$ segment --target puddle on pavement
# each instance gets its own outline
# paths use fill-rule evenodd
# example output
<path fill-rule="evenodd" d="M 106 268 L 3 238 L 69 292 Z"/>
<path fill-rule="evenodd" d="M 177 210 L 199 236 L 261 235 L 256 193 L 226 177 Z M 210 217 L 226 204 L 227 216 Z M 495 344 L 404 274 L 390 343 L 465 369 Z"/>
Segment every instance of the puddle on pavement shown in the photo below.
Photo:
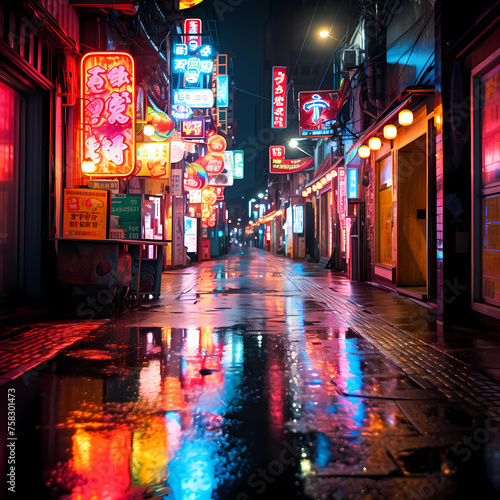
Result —
<path fill-rule="evenodd" d="M 355 498 L 425 498 L 430 486 L 444 498 L 452 497 L 466 479 L 475 478 L 492 493 L 494 484 L 500 489 L 499 467 L 500 447 L 492 422 L 488 428 L 480 417 L 414 386 L 404 374 L 360 335 L 345 328 L 320 327 L 304 330 L 283 327 L 279 335 L 265 330 L 251 330 L 245 325 L 229 328 L 154 328 L 105 326 L 89 341 L 80 341 L 45 364 L 2 387 L 2 393 L 13 387 L 16 395 L 16 491 L 21 498 L 80 500 L 162 498 L 168 500 L 200 499 Z M 394 491 L 405 492 L 406 496 L 383 496 Z"/>

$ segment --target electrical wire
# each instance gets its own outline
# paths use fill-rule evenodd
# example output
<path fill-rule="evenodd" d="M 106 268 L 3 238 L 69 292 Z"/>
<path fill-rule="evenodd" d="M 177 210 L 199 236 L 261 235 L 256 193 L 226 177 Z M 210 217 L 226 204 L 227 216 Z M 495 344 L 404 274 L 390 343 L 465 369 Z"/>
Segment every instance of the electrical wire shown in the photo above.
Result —
<path fill-rule="evenodd" d="M 293 69 L 290 75 L 290 79 L 293 76 L 304 47 L 305 43 L 308 38 L 312 23 L 314 19 L 320 0 L 318 0 L 312 16 L 306 33 L 303 40 L 301 48 L 298 55 Z"/>
<path fill-rule="evenodd" d="M 233 85 L 229 85 L 231 86 L 229 87 L 239 91 L 250 95 L 258 98 L 264 100 L 271 102 L 271 99 L 264 97 L 258 95 L 247 91 L 237 87 Z"/>

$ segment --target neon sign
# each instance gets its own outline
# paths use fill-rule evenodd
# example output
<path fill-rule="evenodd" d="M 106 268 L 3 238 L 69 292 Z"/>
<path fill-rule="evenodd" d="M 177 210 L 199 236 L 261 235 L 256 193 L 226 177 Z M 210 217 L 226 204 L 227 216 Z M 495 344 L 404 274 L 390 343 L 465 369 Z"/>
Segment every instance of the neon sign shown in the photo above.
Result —
<path fill-rule="evenodd" d="M 119 52 L 92 52 L 83 56 L 81 64 L 81 114 L 82 120 L 81 143 L 82 159 L 90 158 L 95 163 L 95 170 L 90 175 L 94 177 L 125 177 L 133 173 L 135 165 L 135 95 L 134 60 L 130 54 Z"/>
<path fill-rule="evenodd" d="M 229 99 L 228 90 L 229 87 L 228 82 L 228 75 L 217 75 L 216 79 L 217 97 L 217 107 L 228 107 L 229 103 Z"/>
<path fill-rule="evenodd" d="M 244 151 L 242 150 L 234 150 L 234 179 L 243 179 L 244 177 Z"/>
<path fill-rule="evenodd" d="M 272 128 L 279 128 L 281 129 L 286 128 L 287 124 L 287 78 L 287 67 L 274 66 L 272 70 L 272 76 L 273 80 L 272 85 Z"/>
<path fill-rule="evenodd" d="M 301 136 L 315 136 L 322 137 L 334 134 L 334 127 L 336 123 L 336 114 L 340 104 L 338 91 L 312 91 L 299 93 L 299 128 Z"/>
<path fill-rule="evenodd" d="M 345 168 L 338 168 L 338 199 L 339 215 L 341 234 L 341 251 L 342 253 L 346 252 L 347 244 L 346 221 L 346 183 Z"/>
<path fill-rule="evenodd" d="M 358 198 L 358 168 L 347 168 L 347 198 L 349 199 Z"/>
<path fill-rule="evenodd" d="M 173 97 L 173 104 L 175 105 L 182 104 L 190 108 L 212 108 L 214 103 L 213 91 L 210 89 L 189 89 L 174 89 L 172 93 Z"/>
<path fill-rule="evenodd" d="M 184 33 L 188 36 L 184 36 L 184 43 L 187 44 L 195 42 L 197 46 L 201 46 L 201 39 L 202 23 L 201 19 L 185 19 L 184 24 Z"/>

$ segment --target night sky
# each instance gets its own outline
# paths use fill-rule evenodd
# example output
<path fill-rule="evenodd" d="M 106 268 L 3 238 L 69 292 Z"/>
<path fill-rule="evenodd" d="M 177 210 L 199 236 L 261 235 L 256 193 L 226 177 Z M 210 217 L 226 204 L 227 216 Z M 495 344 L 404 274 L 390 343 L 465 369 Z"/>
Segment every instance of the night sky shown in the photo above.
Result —
<path fill-rule="evenodd" d="M 245 149 L 245 180 L 235 180 L 234 186 L 226 189 L 226 200 L 241 198 L 247 190 L 247 197 L 267 186 L 266 174 L 269 160 L 268 154 L 269 146 L 275 144 L 285 144 L 288 139 L 298 136 L 298 122 L 293 103 L 300 91 L 332 88 L 332 57 L 338 42 L 332 39 L 321 39 L 318 34 L 321 29 L 332 30 L 331 35 L 341 39 L 347 31 L 349 16 L 354 22 L 359 10 L 358 3 L 347 0 L 220 0 L 210 1 L 206 0 L 197 7 L 183 11 L 184 17 L 199 17 L 203 20 L 216 19 L 221 49 L 233 59 L 235 84 L 237 89 L 235 114 L 237 125 L 235 149 Z M 294 81 L 288 92 L 288 128 L 277 133 L 271 129 L 271 114 L 270 101 L 271 85 L 270 68 L 274 66 L 288 66 L 289 82 Z M 297 157 L 297 151 L 287 149 L 287 158 Z M 299 152 L 298 156 L 305 156 Z"/>

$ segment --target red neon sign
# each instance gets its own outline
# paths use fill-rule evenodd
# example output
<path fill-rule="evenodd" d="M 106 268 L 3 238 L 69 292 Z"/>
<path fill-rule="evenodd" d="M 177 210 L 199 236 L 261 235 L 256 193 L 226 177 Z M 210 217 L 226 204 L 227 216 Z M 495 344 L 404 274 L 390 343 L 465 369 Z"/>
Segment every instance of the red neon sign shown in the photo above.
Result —
<path fill-rule="evenodd" d="M 347 246 L 346 219 L 346 196 L 347 190 L 346 185 L 345 168 L 338 168 L 338 200 L 339 214 L 341 233 L 341 252 L 346 252 Z"/>
<path fill-rule="evenodd" d="M 87 175 L 94 177 L 124 177 L 132 174 L 135 166 L 135 95 L 134 60 L 130 54 L 118 52 L 95 52 L 84 55 L 81 64 L 81 111 L 82 123 L 81 142 L 82 160 L 91 159 L 95 165 L 95 170 Z"/>
<path fill-rule="evenodd" d="M 184 44 L 189 44 L 190 40 L 195 40 L 197 46 L 200 46 L 202 41 L 200 35 L 202 31 L 202 23 L 201 19 L 185 19 L 184 24 L 184 33 L 189 36 L 184 36 Z"/>
<path fill-rule="evenodd" d="M 272 87 L 272 128 L 277 128 L 281 129 L 286 128 L 287 124 L 287 67 L 274 66 L 272 70 L 272 76 L 273 80 Z"/>

